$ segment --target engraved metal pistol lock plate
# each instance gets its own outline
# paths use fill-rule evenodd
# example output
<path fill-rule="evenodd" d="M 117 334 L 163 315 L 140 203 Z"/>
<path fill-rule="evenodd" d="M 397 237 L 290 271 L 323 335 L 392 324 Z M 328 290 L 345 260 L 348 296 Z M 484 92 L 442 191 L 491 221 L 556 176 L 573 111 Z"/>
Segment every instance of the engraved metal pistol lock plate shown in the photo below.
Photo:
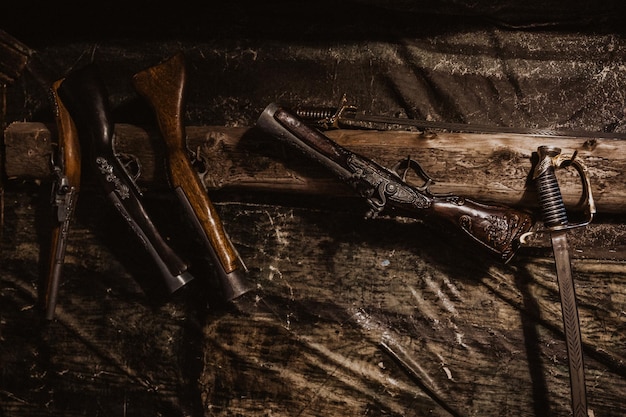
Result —
<path fill-rule="evenodd" d="M 401 181 L 406 182 L 408 172 L 413 171 L 425 182 L 421 185 L 414 185 L 414 188 L 423 193 L 430 195 L 435 195 L 430 192 L 429 187 L 435 182 L 424 170 L 418 162 L 408 157 L 401 160 L 392 167 L 388 169 L 382 166 L 383 172 L 378 172 L 367 166 L 358 166 L 358 159 L 353 160 L 353 166 L 356 170 L 354 176 L 355 179 L 363 178 L 367 179 L 369 183 L 376 183 L 379 185 L 364 196 L 371 209 L 365 215 L 366 218 L 374 218 L 385 209 L 388 198 L 392 198 L 398 201 L 410 201 L 416 197 L 411 193 L 406 193 L 406 191 L 397 187 L 395 183 L 386 179 L 384 174 L 389 173 L 395 176 Z"/>
<path fill-rule="evenodd" d="M 50 202 L 54 210 L 54 219 L 58 222 L 63 222 L 70 214 L 70 206 L 73 195 L 73 191 L 69 184 L 68 178 L 63 172 L 63 156 L 54 150 L 50 156 L 49 163 L 53 177 L 51 191 Z"/>
<path fill-rule="evenodd" d="M 587 169 L 580 159 L 576 157 L 576 153 L 570 156 L 561 155 L 561 148 L 550 146 L 540 146 L 537 151 L 539 160 L 533 173 L 533 179 L 536 185 L 545 227 L 550 233 L 555 261 L 556 273 L 560 296 L 569 367 L 572 409 L 574 417 L 588 417 L 585 382 L 583 353 L 579 319 L 567 237 L 567 231 L 572 228 L 586 225 L 590 223 L 596 211 L 594 201 L 592 196 L 589 177 Z M 572 224 L 568 222 L 567 213 L 564 205 L 555 170 L 570 165 L 576 169 L 581 178 L 583 187 L 582 196 L 586 218 L 580 222 Z"/>

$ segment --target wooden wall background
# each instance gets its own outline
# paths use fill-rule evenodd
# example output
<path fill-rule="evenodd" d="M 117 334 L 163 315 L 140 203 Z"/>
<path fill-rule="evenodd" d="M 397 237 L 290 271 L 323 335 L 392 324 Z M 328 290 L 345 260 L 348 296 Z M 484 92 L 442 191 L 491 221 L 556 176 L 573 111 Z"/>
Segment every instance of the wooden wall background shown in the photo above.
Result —
<path fill-rule="evenodd" d="M 17 4 L 4 17 L 3 55 L 25 59 L 2 60 L 3 220 L 0 271 L 0 415 L 15 416 L 368 416 L 569 416 L 569 384 L 558 293 L 548 241 L 540 234 L 510 263 L 504 266 L 475 252 L 451 233 L 417 219 L 389 218 L 363 220 L 365 205 L 320 169 L 255 132 L 252 125 L 264 107 L 273 101 L 316 106 L 333 106 L 344 92 L 365 112 L 515 127 L 547 127 L 624 132 L 624 39 L 616 6 L 593 7 L 577 2 L 538 9 L 514 1 L 496 9 L 485 3 L 438 2 L 417 12 L 412 2 L 395 2 L 393 7 L 369 1 L 306 4 L 293 11 L 287 1 L 247 7 L 237 2 L 222 7 L 149 9 L 147 4 L 83 10 L 72 20 L 63 5 L 29 14 Z M 439 189 L 536 210 L 527 178 L 531 154 L 538 143 L 557 143 L 570 153 L 577 150 L 589 166 L 600 213 L 591 225 L 570 233 L 584 344 L 589 402 L 595 416 L 622 416 L 625 389 L 625 253 L 623 153 L 622 139 L 588 141 L 508 135 L 480 136 L 440 133 L 424 144 L 416 132 L 334 131 L 331 137 L 388 165 L 410 151 L 437 181 Z M 37 306 L 49 224 L 49 174 L 46 161 L 55 134 L 45 84 L 92 60 L 107 74 L 120 150 L 139 156 L 143 168 L 140 180 L 151 214 L 193 266 L 194 285 L 171 298 L 164 297 L 149 260 L 97 188 L 86 178 L 71 233 L 56 319 L 47 324 Z M 190 74 L 185 117 L 190 144 L 206 158 L 211 169 L 203 179 L 234 242 L 248 266 L 256 292 L 232 306 L 222 302 L 205 255 L 185 230 L 185 221 L 165 185 L 153 118 L 130 86 L 130 75 L 181 50 L 187 54 Z M 561 179 L 571 209 L 578 193 L 575 175 L 565 173 Z"/>

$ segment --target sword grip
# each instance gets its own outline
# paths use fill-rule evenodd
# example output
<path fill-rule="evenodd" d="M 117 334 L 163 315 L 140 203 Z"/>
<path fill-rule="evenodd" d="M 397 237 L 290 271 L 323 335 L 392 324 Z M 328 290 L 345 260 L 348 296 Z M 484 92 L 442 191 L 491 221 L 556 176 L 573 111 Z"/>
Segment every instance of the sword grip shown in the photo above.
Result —
<path fill-rule="evenodd" d="M 537 152 L 539 156 L 539 162 L 535 171 L 535 178 L 539 201 L 545 226 L 550 229 L 558 229 L 567 227 L 568 223 L 567 214 L 558 182 L 556 176 L 554 158 L 560 155 L 561 149 L 556 147 L 546 146 L 540 146 Z"/>

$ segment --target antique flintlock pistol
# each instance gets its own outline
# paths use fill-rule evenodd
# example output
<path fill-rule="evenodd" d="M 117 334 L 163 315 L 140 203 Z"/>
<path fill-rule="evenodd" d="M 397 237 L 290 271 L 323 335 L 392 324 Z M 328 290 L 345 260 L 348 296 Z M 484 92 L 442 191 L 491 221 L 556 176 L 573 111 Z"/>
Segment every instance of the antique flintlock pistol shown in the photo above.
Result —
<path fill-rule="evenodd" d="M 247 280 L 245 265 L 227 234 L 216 210 L 208 196 L 207 192 L 191 162 L 185 140 L 185 133 L 182 121 L 182 113 L 186 75 L 186 70 L 183 53 L 179 53 L 156 65 L 134 75 L 133 82 L 136 89 L 148 102 L 155 111 L 159 127 L 167 148 L 168 176 L 170 184 L 181 203 L 196 232 L 210 255 L 220 281 L 225 298 L 230 301 L 249 291 L 252 287 Z"/>
<path fill-rule="evenodd" d="M 51 232 L 50 253 L 46 274 L 44 301 L 45 318 L 49 320 L 53 319 L 57 301 L 58 291 L 64 261 L 70 227 L 79 193 L 81 177 L 81 154 L 77 131 L 73 121 L 68 111 L 58 96 L 58 89 L 63 80 L 61 79 L 54 82 L 51 88 L 51 93 L 57 128 L 57 141 L 56 148 L 53 153 L 52 164 L 54 178 L 52 190 L 53 224 Z"/>
<path fill-rule="evenodd" d="M 166 287 L 172 293 L 187 284 L 194 277 L 187 271 L 188 265 L 174 251 L 160 234 L 150 217 L 144 206 L 141 192 L 114 152 L 114 125 L 110 118 L 110 107 L 107 90 L 94 64 L 91 64 L 68 75 L 58 89 L 59 96 L 67 108 L 77 128 L 81 146 L 88 162 L 110 202 L 127 223 L 154 261 L 160 272 Z"/>
<path fill-rule="evenodd" d="M 309 126 L 306 122 L 294 113 L 272 102 L 263 112 L 257 121 L 257 125 L 261 130 L 294 147 L 310 158 L 320 163 L 357 191 L 363 197 L 367 200 L 371 208 L 368 217 L 374 217 L 385 209 L 409 217 L 438 219 L 451 224 L 476 243 L 506 263 L 511 259 L 519 246 L 521 237 L 531 230 L 535 221 L 529 213 L 504 206 L 488 205 L 455 195 L 439 195 L 429 192 L 429 186 L 432 181 L 415 161 L 408 159 L 390 170 L 337 144 L 318 130 Z M 406 169 L 413 168 L 427 181 L 423 186 L 417 187 L 407 184 L 398 172 L 402 168 Z"/>

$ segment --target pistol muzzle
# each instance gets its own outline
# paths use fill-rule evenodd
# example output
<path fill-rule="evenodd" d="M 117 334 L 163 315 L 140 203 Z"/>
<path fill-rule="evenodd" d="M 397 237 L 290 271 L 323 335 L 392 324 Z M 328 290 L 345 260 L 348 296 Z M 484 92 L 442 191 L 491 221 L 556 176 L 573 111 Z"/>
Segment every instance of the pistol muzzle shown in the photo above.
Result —
<path fill-rule="evenodd" d="M 234 300 L 253 289 L 247 278 L 244 270 L 240 269 L 237 269 L 229 273 L 220 273 L 219 277 L 224 297 L 228 301 Z"/>
<path fill-rule="evenodd" d="M 188 272 L 186 271 L 178 275 L 172 275 L 164 280 L 170 293 L 173 293 L 179 289 L 184 286 L 189 282 L 195 278 Z"/>

